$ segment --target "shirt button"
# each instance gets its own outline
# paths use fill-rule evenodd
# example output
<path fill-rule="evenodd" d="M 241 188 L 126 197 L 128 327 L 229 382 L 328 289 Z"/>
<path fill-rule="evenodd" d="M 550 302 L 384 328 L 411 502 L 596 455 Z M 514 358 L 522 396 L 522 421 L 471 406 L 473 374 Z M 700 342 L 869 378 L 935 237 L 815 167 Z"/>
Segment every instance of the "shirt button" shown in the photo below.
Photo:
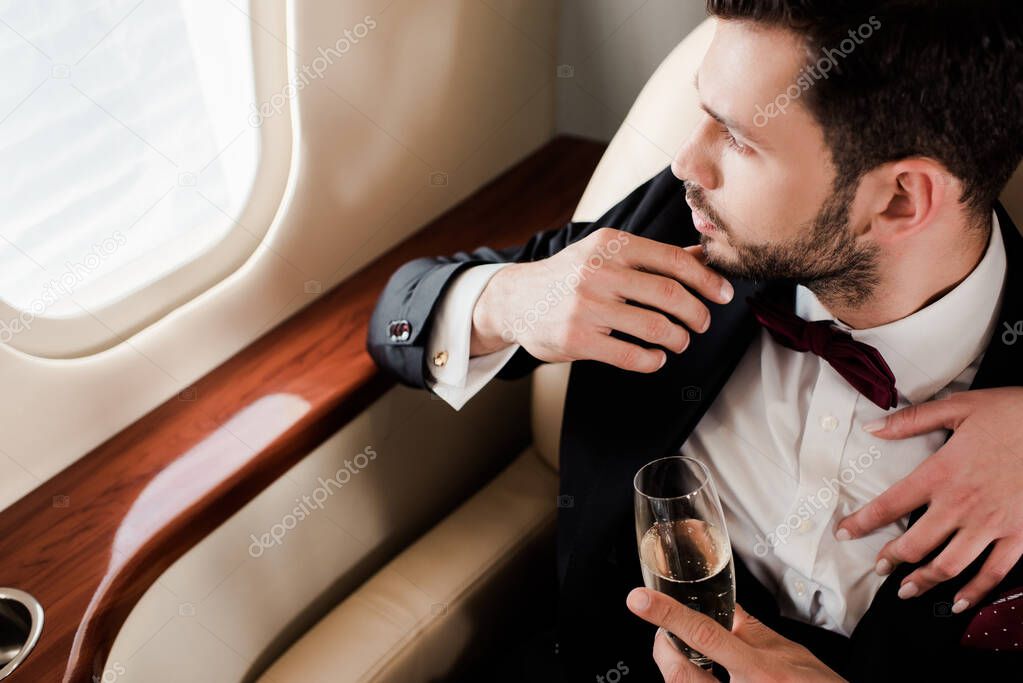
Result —
<path fill-rule="evenodd" d="M 807 587 L 804 581 L 799 580 L 794 583 L 794 587 L 798 596 L 805 596 Z"/>
<path fill-rule="evenodd" d="M 820 425 L 822 429 L 828 432 L 834 431 L 838 425 L 838 419 L 831 415 L 825 415 L 820 420 Z"/>
<path fill-rule="evenodd" d="M 433 358 L 433 364 L 438 367 L 444 367 L 448 359 L 448 353 L 442 350 L 436 353 Z"/>
<path fill-rule="evenodd" d="M 805 534 L 809 532 L 813 527 L 813 525 L 809 519 L 803 519 L 797 527 L 797 531 L 801 534 Z"/>

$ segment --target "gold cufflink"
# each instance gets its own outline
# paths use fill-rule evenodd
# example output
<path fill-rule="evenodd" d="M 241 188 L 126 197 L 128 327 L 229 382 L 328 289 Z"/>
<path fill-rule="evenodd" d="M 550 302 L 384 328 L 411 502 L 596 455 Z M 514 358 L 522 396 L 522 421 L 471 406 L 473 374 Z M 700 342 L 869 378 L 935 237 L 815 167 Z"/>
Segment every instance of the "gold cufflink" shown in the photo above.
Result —
<path fill-rule="evenodd" d="M 444 367 L 448 359 L 448 353 L 442 350 L 436 353 L 433 358 L 433 364 L 438 367 Z"/>

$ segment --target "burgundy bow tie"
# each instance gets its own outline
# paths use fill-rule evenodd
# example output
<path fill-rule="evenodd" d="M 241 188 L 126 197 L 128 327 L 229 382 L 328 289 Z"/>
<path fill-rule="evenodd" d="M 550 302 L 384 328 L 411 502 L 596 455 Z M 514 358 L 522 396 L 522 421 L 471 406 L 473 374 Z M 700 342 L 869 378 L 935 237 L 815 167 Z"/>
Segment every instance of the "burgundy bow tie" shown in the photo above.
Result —
<path fill-rule="evenodd" d="M 894 408 L 897 404 L 894 375 L 878 350 L 870 345 L 856 340 L 848 333 L 835 327 L 831 321 L 806 321 L 785 308 L 761 296 L 746 298 L 756 317 L 778 343 L 800 352 L 811 352 L 825 360 L 859 392 L 883 409 Z"/>

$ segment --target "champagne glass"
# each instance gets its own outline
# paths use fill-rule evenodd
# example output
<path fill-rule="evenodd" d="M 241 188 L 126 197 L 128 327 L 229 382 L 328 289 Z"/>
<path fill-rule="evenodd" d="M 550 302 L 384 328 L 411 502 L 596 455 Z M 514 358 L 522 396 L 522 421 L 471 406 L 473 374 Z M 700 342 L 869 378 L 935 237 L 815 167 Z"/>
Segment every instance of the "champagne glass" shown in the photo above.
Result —
<path fill-rule="evenodd" d="M 710 473 L 704 464 L 694 458 L 682 455 L 655 459 L 640 469 L 634 477 L 634 500 L 637 541 L 645 585 L 669 596 L 686 606 L 709 616 L 728 630 L 732 627 L 735 604 L 735 585 L 732 553 L 719 498 Z M 692 649 L 669 631 L 668 637 L 695 664 L 705 669 L 711 668 L 712 660 Z"/>

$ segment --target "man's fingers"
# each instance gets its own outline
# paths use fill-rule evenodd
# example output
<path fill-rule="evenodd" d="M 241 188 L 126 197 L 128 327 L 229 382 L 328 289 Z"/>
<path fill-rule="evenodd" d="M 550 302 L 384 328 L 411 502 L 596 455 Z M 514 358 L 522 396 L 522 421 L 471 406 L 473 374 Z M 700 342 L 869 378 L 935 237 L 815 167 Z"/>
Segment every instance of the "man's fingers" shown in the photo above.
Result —
<path fill-rule="evenodd" d="M 682 353 L 690 344 L 690 332 L 684 327 L 673 322 L 662 313 L 616 301 L 596 304 L 595 311 L 603 322 L 614 329 L 650 343 L 663 347 L 675 353 Z"/>
<path fill-rule="evenodd" d="M 906 599 L 918 596 L 934 587 L 934 586 L 957 576 L 972 562 L 979 556 L 990 543 L 990 539 L 960 531 L 952 540 L 932 561 L 910 573 L 902 582 L 898 593 L 900 598 Z"/>
<path fill-rule="evenodd" d="M 730 302 L 735 292 L 728 280 L 708 266 L 698 252 L 642 237 L 634 237 L 631 241 L 625 262 L 628 266 L 663 275 L 677 280 L 710 300 L 723 304 Z"/>
<path fill-rule="evenodd" d="M 692 246 L 683 247 L 683 250 L 697 258 L 700 262 L 705 264 L 707 261 L 707 254 L 705 249 L 702 244 L 690 245 Z"/>
<path fill-rule="evenodd" d="M 840 521 L 836 528 L 836 538 L 843 540 L 860 537 L 896 521 L 925 503 L 929 501 L 933 483 L 932 478 L 933 460 L 929 459 L 904 478 L 893 485 L 866 505 Z"/>
<path fill-rule="evenodd" d="M 671 315 L 695 332 L 701 333 L 707 330 L 711 322 L 710 312 L 706 305 L 675 279 L 663 276 L 630 269 L 623 269 L 616 274 L 622 279 L 615 293 L 624 299 L 631 300 L 655 308 Z"/>
<path fill-rule="evenodd" d="M 763 649 L 778 639 L 778 634 L 743 609 L 740 605 L 736 603 L 732 632 L 746 643 L 755 649 Z"/>
<path fill-rule="evenodd" d="M 655 635 L 653 650 L 653 657 L 666 683 L 711 683 L 716 680 L 711 674 L 692 663 L 671 641 L 665 629 L 659 629 Z"/>
<path fill-rule="evenodd" d="M 585 346 L 586 358 L 606 363 L 627 371 L 647 373 L 654 372 L 664 365 L 667 357 L 665 351 L 660 349 L 646 349 L 636 344 L 630 343 L 604 334 L 594 333 Z"/>
<path fill-rule="evenodd" d="M 999 584 L 1016 564 L 1023 555 L 1023 541 L 1019 540 L 1002 539 L 997 542 L 977 575 L 972 579 L 956 594 L 952 610 L 955 614 L 979 604 L 983 598 Z"/>
<path fill-rule="evenodd" d="M 890 414 L 881 420 L 865 424 L 862 428 L 883 439 L 902 439 L 940 429 L 955 430 L 968 414 L 970 408 L 967 402 L 954 396 L 934 400 L 924 403 L 909 406 Z"/>
<path fill-rule="evenodd" d="M 741 629 L 747 624 L 760 623 L 758 619 L 749 614 L 739 603 L 736 603 L 734 612 L 733 627 L 733 632 Z"/>
<path fill-rule="evenodd" d="M 955 523 L 945 516 L 930 508 L 919 520 L 900 536 L 887 543 L 876 556 L 876 572 L 883 576 L 891 573 L 895 566 L 904 562 L 916 563 L 922 560 L 956 531 Z"/>
<path fill-rule="evenodd" d="M 742 640 L 705 615 L 684 606 L 668 596 L 646 588 L 636 588 L 628 595 L 627 604 L 633 612 L 648 622 L 666 628 L 690 647 L 722 665 L 734 675 L 741 674 L 747 670 L 751 661 L 751 650 Z"/>

